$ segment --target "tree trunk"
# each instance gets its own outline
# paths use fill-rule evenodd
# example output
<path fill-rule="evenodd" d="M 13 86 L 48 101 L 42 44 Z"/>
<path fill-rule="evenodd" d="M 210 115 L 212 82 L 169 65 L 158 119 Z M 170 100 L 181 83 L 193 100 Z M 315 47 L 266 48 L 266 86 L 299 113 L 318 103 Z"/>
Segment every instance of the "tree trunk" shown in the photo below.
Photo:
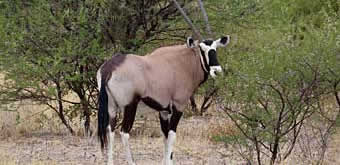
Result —
<path fill-rule="evenodd" d="M 259 165 L 263 164 L 261 162 L 261 151 L 258 140 L 257 140 L 256 136 L 254 136 L 255 148 L 256 148 L 257 158 L 258 165 Z"/>
<path fill-rule="evenodd" d="M 70 132 L 73 135 L 75 135 L 74 131 L 65 118 L 64 114 L 63 103 L 61 97 L 62 99 L 62 92 L 60 86 L 61 85 L 57 82 L 56 81 L 57 94 L 58 110 L 58 115 L 62 122 Z"/>
<path fill-rule="evenodd" d="M 336 101 L 338 105 L 338 111 L 335 119 L 335 123 L 338 121 L 340 121 L 340 100 L 339 93 L 336 89 L 338 84 L 340 83 L 338 82 L 336 82 L 333 86 L 334 92 L 333 93 L 335 97 Z"/>
<path fill-rule="evenodd" d="M 203 116 L 203 115 L 212 104 L 213 102 L 213 97 L 217 94 L 218 88 L 214 87 L 211 91 L 205 93 L 204 95 L 203 102 L 200 109 L 200 115 Z"/>
<path fill-rule="evenodd" d="M 205 93 L 203 97 L 203 103 L 201 104 L 199 110 L 195 100 L 195 92 L 190 98 L 191 109 L 195 114 L 199 114 L 200 116 L 204 116 L 203 115 L 212 104 L 213 100 L 213 97 L 217 94 L 218 88 L 214 88 L 212 91 L 208 92 Z"/>
<path fill-rule="evenodd" d="M 58 115 L 62 122 L 66 127 L 72 135 L 75 135 L 75 132 L 74 131 L 65 118 L 64 113 L 63 115 L 63 110 L 59 108 L 59 112 Z"/>
<path fill-rule="evenodd" d="M 271 152 L 272 153 L 270 165 L 274 165 L 279 151 L 280 135 L 279 127 L 281 126 L 277 126 L 278 132 L 276 132 L 275 139 L 273 144 L 273 148 Z"/>
<path fill-rule="evenodd" d="M 83 108 L 85 121 L 84 124 L 84 136 L 88 137 L 89 136 L 91 135 L 90 124 L 91 111 L 90 110 L 86 100 L 82 101 L 80 102 L 82 102 L 82 106 Z"/>

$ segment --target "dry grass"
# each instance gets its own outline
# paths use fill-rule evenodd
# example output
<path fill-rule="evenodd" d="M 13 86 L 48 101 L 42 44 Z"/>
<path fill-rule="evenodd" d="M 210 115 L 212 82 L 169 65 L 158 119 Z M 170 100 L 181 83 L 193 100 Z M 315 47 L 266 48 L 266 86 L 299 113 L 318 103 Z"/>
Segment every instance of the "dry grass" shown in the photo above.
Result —
<path fill-rule="evenodd" d="M 58 164 L 103 164 L 105 161 L 96 142 L 92 142 L 81 136 L 70 136 L 53 111 L 47 109 L 43 106 L 30 104 L 27 100 L 27 102 L 20 102 L 24 106 L 18 107 L 15 106 L 7 107 L 18 111 L 16 112 L 0 111 L 0 165 L 29 164 L 34 165 L 47 164 L 51 165 Z M 244 164 L 245 162 L 235 153 L 233 148 L 226 148 L 223 143 L 218 143 L 212 140 L 212 136 L 231 134 L 238 132 L 231 122 L 221 114 L 212 106 L 205 115 L 204 117 L 195 116 L 185 117 L 179 123 L 177 134 L 177 138 L 174 149 L 177 165 L 199 165 Z M 148 165 L 159 164 L 162 158 L 163 146 L 163 137 L 160 128 L 158 118 L 158 114 L 153 111 L 145 110 L 142 106 L 137 115 L 137 120 L 131 133 L 131 148 L 137 164 L 142 165 Z M 326 156 L 326 160 L 325 164 L 340 164 L 340 160 L 338 154 L 340 150 L 340 134 L 336 134 L 333 138 Z M 114 151 L 115 161 L 119 164 L 127 164 L 124 155 L 121 151 L 122 147 L 120 140 L 119 134 L 117 131 L 115 142 Z M 72 125 L 78 135 L 82 135 L 82 130 L 79 121 Z M 283 164 L 301 163 L 293 155 L 292 158 Z M 96 121 L 91 124 L 95 125 Z"/>
<path fill-rule="evenodd" d="M 9 158 L 9 156 L 0 155 L 1 160 L 0 161 L 0 165 L 17 165 L 18 163 L 19 162 L 13 159 Z M 29 163 L 27 164 L 34 165 L 56 165 L 58 164 L 57 162 L 50 160 L 52 161 L 45 161 L 33 160 Z"/>
<path fill-rule="evenodd" d="M 340 157 L 340 135 L 339 133 L 335 135 L 332 140 L 330 144 L 332 144 L 329 147 L 327 155 L 330 158 L 328 159 L 327 159 L 325 163 L 331 165 L 331 164 L 338 165 L 340 164 L 340 160 L 339 155 Z"/>
<path fill-rule="evenodd" d="M 43 107 L 35 105 L 26 105 L 17 109 L 19 113 L 4 111 L 0 111 L 1 127 L 0 159 L 2 164 L 98 164 L 102 164 L 104 160 L 101 155 L 97 142 L 93 145 L 90 141 L 81 136 L 69 136 L 63 125 L 61 125 L 52 111 L 45 111 Z M 176 160 L 182 160 L 176 164 L 190 165 L 191 164 L 220 164 L 226 160 L 217 152 L 225 152 L 224 146 L 213 142 L 209 140 L 211 131 L 212 130 L 216 132 L 221 128 L 223 124 L 222 120 L 211 117 L 191 117 L 181 120 L 179 125 L 175 150 L 175 154 Z M 163 136 L 159 124 L 157 112 L 147 110 L 146 112 L 137 113 L 137 120 L 131 134 L 131 147 L 134 154 L 134 157 L 138 164 L 158 164 L 162 158 L 163 146 Z M 126 164 L 124 156 L 121 152 L 115 152 L 116 161 Z M 115 150 L 120 151 L 122 147 L 119 136 L 116 136 Z M 82 130 L 79 125 L 74 126 L 81 135 Z M 43 111 L 43 114 L 31 115 Z M 16 115 L 20 115 L 20 119 L 17 119 Z M 120 135 L 117 131 L 116 135 Z"/>
<path fill-rule="evenodd" d="M 11 105 L 10 109 L 15 111 L 0 111 L 0 130 L 1 132 L 0 139 L 8 139 L 6 138 L 16 139 L 22 137 L 28 137 L 32 136 L 32 134 L 40 132 L 46 132 L 54 134 L 58 134 L 66 131 L 58 120 L 58 118 L 55 113 L 53 113 L 50 109 L 46 109 L 46 107 L 40 105 L 28 104 L 28 102 L 22 102 L 15 105 Z"/>

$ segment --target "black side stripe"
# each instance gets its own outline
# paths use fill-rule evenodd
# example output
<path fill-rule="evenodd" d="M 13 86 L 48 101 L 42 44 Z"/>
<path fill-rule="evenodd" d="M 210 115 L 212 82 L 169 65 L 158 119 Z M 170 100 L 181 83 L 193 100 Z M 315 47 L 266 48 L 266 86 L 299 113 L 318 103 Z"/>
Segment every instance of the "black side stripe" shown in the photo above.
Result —
<path fill-rule="evenodd" d="M 200 54 L 203 58 L 203 63 L 205 64 L 201 64 L 204 65 L 208 72 L 210 71 L 210 68 L 208 62 L 207 64 L 207 60 L 204 52 L 202 49 L 201 47 L 200 50 L 201 54 Z M 203 66 L 201 67 L 205 68 Z"/>

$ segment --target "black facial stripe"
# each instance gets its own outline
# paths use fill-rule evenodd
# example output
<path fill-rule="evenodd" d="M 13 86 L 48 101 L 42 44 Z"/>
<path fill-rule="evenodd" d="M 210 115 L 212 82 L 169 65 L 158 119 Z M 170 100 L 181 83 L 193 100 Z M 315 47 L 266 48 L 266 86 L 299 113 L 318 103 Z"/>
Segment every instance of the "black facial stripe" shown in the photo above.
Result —
<path fill-rule="evenodd" d="M 214 41 L 212 40 L 205 40 L 202 42 L 206 45 L 211 46 L 212 45 Z"/>
<path fill-rule="evenodd" d="M 215 50 L 209 50 L 208 54 L 209 60 L 209 66 L 219 66 L 219 63 L 217 59 L 217 55 Z"/>
<path fill-rule="evenodd" d="M 207 64 L 207 60 L 205 54 L 205 53 L 200 46 L 201 57 L 202 55 L 204 64 L 201 65 L 204 65 L 208 72 L 210 71 L 210 68 L 208 62 Z"/>

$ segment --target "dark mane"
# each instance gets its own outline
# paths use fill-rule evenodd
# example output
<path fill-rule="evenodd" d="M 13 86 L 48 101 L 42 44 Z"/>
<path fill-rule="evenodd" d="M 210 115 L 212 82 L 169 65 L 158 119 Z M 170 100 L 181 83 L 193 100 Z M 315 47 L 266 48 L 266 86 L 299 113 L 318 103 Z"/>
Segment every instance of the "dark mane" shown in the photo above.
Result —
<path fill-rule="evenodd" d="M 126 58 L 126 54 L 116 53 L 113 57 L 105 62 L 101 68 L 101 71 L 102 79 L 106 81 L 106 82 L 111 78 L 112 72 L 124 62 Z"/>

